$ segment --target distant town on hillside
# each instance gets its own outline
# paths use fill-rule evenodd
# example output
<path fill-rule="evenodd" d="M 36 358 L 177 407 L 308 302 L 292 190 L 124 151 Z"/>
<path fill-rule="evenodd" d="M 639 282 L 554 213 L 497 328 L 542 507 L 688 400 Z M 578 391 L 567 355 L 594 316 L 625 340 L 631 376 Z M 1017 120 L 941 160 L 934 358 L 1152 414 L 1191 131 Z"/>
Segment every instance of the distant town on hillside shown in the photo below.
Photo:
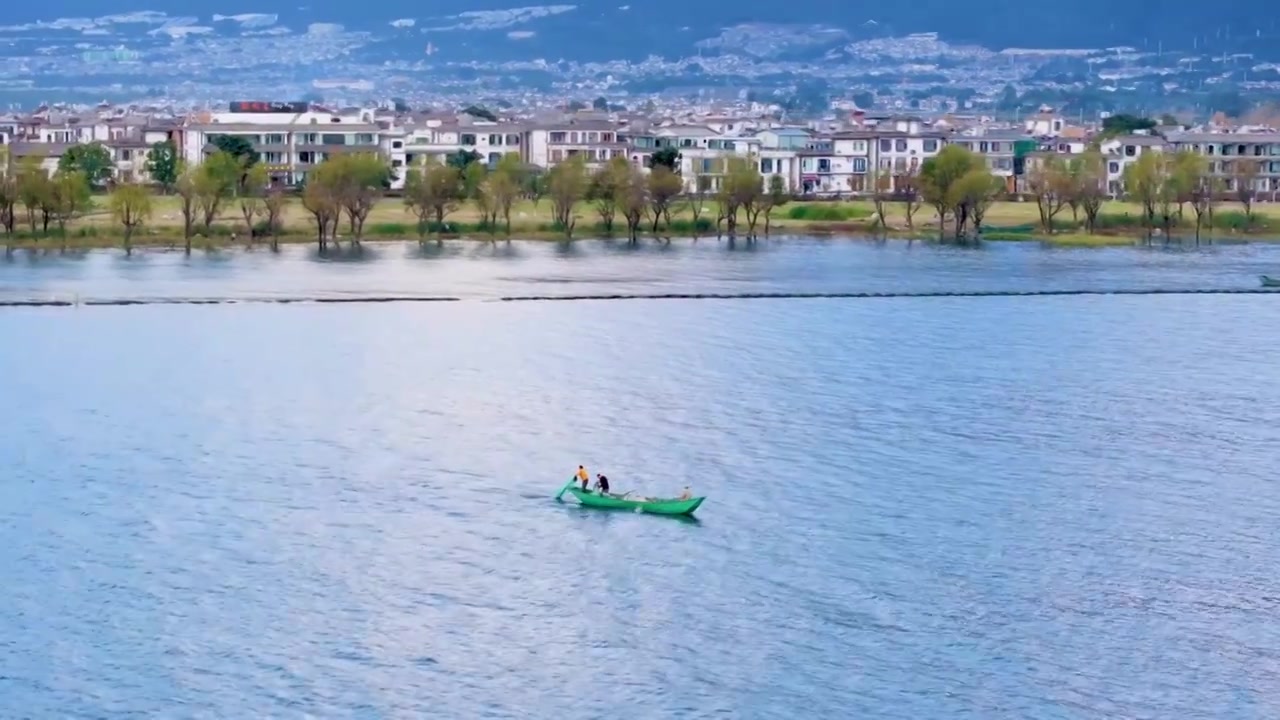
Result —
<path fill-rule="evenodd" d="M 613 107 L 635 109 L 666 100 L 694 103 L 756 102 L 781 106 L 794 116 L 812 117 L 841 102 L 905 112 L 957 112 L 1019 116 L 1046 104 L 1081 118 L 1119 109 L 1209 117 L 1217 111 L 1239 118 L 1257 106 L 1280 100 L 1280 37 L 1273 19 L 1251 24 L 1238 20 L 1249 3 L 1241 0 L 1195 25 L 1196 12 L 1152 14 L 1140 23 L 1125 26 L 1133 7 L 1099 14 L 1021 9 L 997 14 L 944 20 L 957 13 L 931 0 L 915 0 L 933 15 L 903 19 L 870 18 L 851 11 L 797 9 L 789 20 L 776 18 L 776 9 L 735 7 L 714 18 L 703 5 L 667 15 L 624 4 L 606 8 L 574 5 L 525 6 L 501 10 L 420 11 L 402 7 L 404 14 L 354 18 L 341 8 L 205 15 L 147 10 L 95 16 L 40 18 L 0 26 L 0 106 L 28 110 L 42 104 L 108 102 L 214 108 L 238 98 L 293 99 L 348 105 L 396 99 L 414 108 L 475 104 L 520 109 L 590 103 L 603 96 Z M 1097 31 L 1079 31 L 1071 18 L 1087 18 Z M 1055 15 L 1050 23 L 1028 24 L 1034 13 Z M 919 32 L 934 20 L 942 32 Z"/>

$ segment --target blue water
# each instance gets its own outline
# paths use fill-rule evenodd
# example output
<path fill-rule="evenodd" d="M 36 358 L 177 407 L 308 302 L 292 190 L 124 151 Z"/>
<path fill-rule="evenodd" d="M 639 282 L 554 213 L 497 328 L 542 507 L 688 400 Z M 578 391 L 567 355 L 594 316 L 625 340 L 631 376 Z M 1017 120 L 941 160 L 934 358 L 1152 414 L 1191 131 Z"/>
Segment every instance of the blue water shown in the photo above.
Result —
<path fill-rule="evenodd" d="M 1059 283 L 1157 285 L 1173 280 L 1230 283 L 1225 266 L 1257 270 L 1271 251 L 1250 247 L 1200 253 L 1004 251 L 972 254 L 845 245 L 781 247 L 731 253 L 714 245 L 626 255 L 588 246 L 568 259 L 540 246 L 516 246 L 518 257 L 417 260 L 388 248 L 377 263 L 340 264 L 258 255 L 186 262 L 169 256 L 20 260 L 0 271 L 7 292 L 257 294 L 277 285 L 344 292 L 445 286 L 470 289 L 476 300 L 436 305 L 254 305 L 0 309 L 0 448 L 0 717 L 545 718 L 1275 718 L 1280 712 L 1275 460 L 1280 454 L 1280 386 L 1273 382 L 1280 303 L 1275 296 L 1208 296 L 492 303 L 480 299 L 517 285 L 558 287 L 619 276 L 632 286 L 796 287 L 888 282 L 893 262 L 904 286 L 999 286 L 1060 272 Z M 579 461 L 623 487 L 668 494 L 687 482 L 709 498 L 696 522 L 586 510 L 549 499 Z"/>
<path fill-rule="evenodd" d="M 417 243 L 368 244 L 359 256 L 319 256 L 312 245 L 285 246 L 279 255 L 267 251 L 206 253 L 150 252 L 127 257 L 120 250 L 64 255 L 59 252 L 0 254 L 0 300 L 39 299 L 354 297 L 369 295 L 434 295 L 491 300 L 505 295 L 697 292 L 887 292 L 1170 289 L 1258 289 L 1260 273 L 1280 276 L 1280 243 L 1223 245 L 1166 249 L 1051 249 L 1025 243 L 989 243 L 979 250 L 900 241 L 877 243 L 787 237 L 747 244 L 706 239 L 632 245 L 626 242 L 520 243 L 453 242 L 420 248 Z"/>

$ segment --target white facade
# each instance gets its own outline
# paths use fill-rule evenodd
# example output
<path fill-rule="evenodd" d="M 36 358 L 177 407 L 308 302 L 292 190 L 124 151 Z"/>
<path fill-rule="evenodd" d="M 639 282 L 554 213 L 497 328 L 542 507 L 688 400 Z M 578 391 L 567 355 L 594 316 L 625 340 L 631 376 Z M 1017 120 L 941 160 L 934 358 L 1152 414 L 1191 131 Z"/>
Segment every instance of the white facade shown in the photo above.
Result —
<path fill-rule="evenodd" d="M 597 167 L 616 157 L 628 157 L 629 145 L 619 140 L 617 129 L 608 124 L 593 122 L 580 125 L 570 123 L 560 126 L 531 129 L 525 133 L 525 144 L 523 156 L 526 162 L 540 167 L 549 168 L 574 156 L 582 155 L 589 167 Z"/>
<path fill-rule="evenodd" d="M 180 152 L 186 163 L 197 164 L 203 160 L 214 138 L 221 134 L 246 137 L 261 155 L 262 161 L 275 181 L 290 184 L 302 182 L 309 171 L 336 152 L 353 151 L 379 152 L 384 150 L 385 129 L 374 123 L 373 111 L 366 110 L 346 115 L 319 111 L 270 113 L 210 113 L 185 128 Z"/>
<path fill-rule="evenodd" d="M 1150 136 L 1129 136 L 1109 139 L 1100 145 L 1100 149 L 1106 160 L 1108 188 L 1111 194 L 1117 196 L 1124 193 L 1123 176 L 1126 168 L 1136 162 L 1145 152 L 1162 152 L 1164 143 L 1162 139 Z"/>
<path fill-rule="evenodd" d="M 945 144 L 945 138 L 941 135 L 894 134 L 877 134 L 870 146 L 870 154 L 874 160 L 872 166 L 879 171 L 898 175 L 916 172 L 926 159 L 936 156 Z"/>
<path fill-rule="evenodd" d="M 1058 137 L 1066 126 L 1062 117 L 1048 113 L 1040 113 L 1025 120 L 1024 127 L 1028 135 L 1039 137 Z"/>

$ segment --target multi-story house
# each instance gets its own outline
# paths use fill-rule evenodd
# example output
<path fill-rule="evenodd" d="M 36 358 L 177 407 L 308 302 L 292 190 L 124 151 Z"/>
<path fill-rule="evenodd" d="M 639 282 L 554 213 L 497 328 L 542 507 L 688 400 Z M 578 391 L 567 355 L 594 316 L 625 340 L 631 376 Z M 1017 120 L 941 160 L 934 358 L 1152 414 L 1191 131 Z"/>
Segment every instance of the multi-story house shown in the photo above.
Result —
<path fill-rule="evenodd" d="M 183 129 L 181 122 L 172 118 L 156 118 L 148 116 L 128 116 L 104 120 L 95 127 L 95 142 L 101 143 L 111 154 L 115 167 L 116 176 L 121 179 L 148 181 L 149 177 L 146 171 L 146 162 L 149 151 L 156 143 L 171 142 L 175 148 L 181 148 Z"/>
<path fill-rule="evenodd" d="M 61 158 L 75 143 L 51 143 L 16 140 L 9 147 L 13 162 L 23 162 L 30 158 L 38 158 L 41 168 L 51 175 L 56 171 Z"/>
<path fill-rule="evenodd" d="M 695 144 L 688 144 L 690 136 L 674 136 L 670 139 L 680 141 L 681 173 L 686 181 L 686 188 L 691 191 L 695 189 L 695 183 L 701 183 L 702 189 L 714 191 L 719 188 L 727 165 L 726 160 L 735 156 L 759 164 L 762 159 L 762 148 L 759 138 L 747 136 L 714 136 L 700 137 Z M 780 174 L 775 167 L 780 156 L 770 154 L 769 174 Z"/>
<path fill-rule="evenodd" d="M 273 182 L 285 184 L 297 184 L 304 181 L 307 173 L 335 153 L 354 151 L 379 152 L 382 148 L 383 126 L 376 122 L 373 110 L 363 110 L 349 115 L 295 106 L 276 110 L 245 112 L 207 113 L 197 118 L 185 128 L 181 153 L 189 163 L 199 163 L 216 148 L 212 143 L 218 135 L 233 135 L 247 138 L 260 154 Z"/>
<path fill-rule="evenodd" d="M 1105 140 L 1100 145 L 1100 150 L 1106 159 L 1108 191 L 1110 195 L 1117 197 L 1124 194 L 1125 190 L 1123 180 L 1125 169 L 1146 152 L 1163 152 L 1166 148 L 1166 142 L 1163 137 L 1151 135 L 1129 135 Z"/>
<path fill-rule="evenodd" d="M 1221 178 L 1223 190 L 1230 192 L 1237 191 L 1239 183 L 1248 177 L 1252 182 L 1254 192 L 1261 194 L 1268 200 L 1274 200 L 1280 197 L 1280 133 L 1172 133 L 1166 138 L 1171 151 L 1191 151 L 1205 156 L 1211 173 Z M 1253 168 L 1245 173 L 1239 165 L 1244 162 L 1253 163 Z"/>
<path fill-rule="evenodd" d="M 0 116 L 0 145 L 9 145 L 18 137 L 18 125 L 17 118 L 13 116 Z"/>
<path fill-rule="evenodd" d="M 953 136 L 948 142 L 958 145 L 984 157 L 989 171 L 1005 183 L 1007 191 L 1014 192 L 1017 187 L 1017 177 L 1025 173 L 1017 159 L 1040 149 L 1041 143 L 1033 137 L 1016 130 L 990 130 L 971 135 Z"/>
<path fill-rule="evenodd" d="M 1039 112 L 1026 118 L 1024 122 L 1024 128 L 1027 135 L 1044 138 L 1055 138 L 1062 134 L 1066 126 L 1064 118 L 1055 113 L 1051 109 L 1042 107 Z"/>
<path fill-rule="evenodd" d="M 616 157 L 628 157 L 630 146 L 619 134 L 618 125 L 610 121 L 593 119 L 570 119 L 566 121 L 533 125 L 523 134 L 522 157 L 527 163 L 541 167 L 548 168 L 575 156 L 582 156 L 589 167 L 595 168 Z"/>
<path fill-rule="evenodd" d="M 18 123 L 18 138 L 31 142 L 72 145 L 91 142 L 95 139 L 95 119 L 58 113 L 51 113 L 31 116 L 20 119 Z"/>
<path fill-rule="evenodd" d="M 800 193 L 801 161 L 800 151 L 787 148 L 762 148 L 758 150 L 757 160 L 759 172 L 763 176 L 766 190 L 770 185 L 771 179 L 775 175 L 782 178 L 784 190 L 789 193 Z"/>
<path fill-rule="evenodd" d="M 403 134 L 401 139 L 405 165 L 411 167 L 423 162 L 444 163 L 450 155 L 462 150 L 460 139 L 460 125 L 455 117 L 446 118 L 430 116 L 408 119 L 398 134 Z"/>
<path fill-rule="evenodd" d="M 415 154 L 425 153 L 434 155 L 436 160 L 442 160 L 448 155 L 458 152 L 470 152 L 478 154 L 481 160 L 492 167 L 506 154 L 515 153 L 524 156 L 525 128 L 511 122 L 485 120 L 464 114 L 446 121 L 428 122 L 424 128 L 416 128 L 407 134 L 407 140 L 410 146 L 416 150 Z"/>
<path fill-rule="evenodd" d="M 786 127 L 763 130 L 755 134 L 760 141 L 763 148 L 790 150 L 801 150 L 810 149 L 810 145 L 815 133 L 805 128 Z"/>
<path fill-rule="evenodd" d="M 867 178 L 870 170 L 871 154 L 876 135 L 867 131 L 838 132 L 828 137 L 818 136 L 811 138 L 807 148 L 800 152 L 801 163 L 798 187 L 802 193 L 826 195 L 857 194 L 869 190 Z"/>
<path fill-rule="evenodd" d="M 872 136 L 869 141 L 869 167 L 874 169 L 877 174 L 886 174 L 891 178 L 890 183 L 896 189 L 900 178 L 918 173 L 925 160 L 937 155 L 948 140 L 945 133 L 930 130 L 913 128 L 908 130 L 881 130 L 878 125 L 872 132 Z"/>

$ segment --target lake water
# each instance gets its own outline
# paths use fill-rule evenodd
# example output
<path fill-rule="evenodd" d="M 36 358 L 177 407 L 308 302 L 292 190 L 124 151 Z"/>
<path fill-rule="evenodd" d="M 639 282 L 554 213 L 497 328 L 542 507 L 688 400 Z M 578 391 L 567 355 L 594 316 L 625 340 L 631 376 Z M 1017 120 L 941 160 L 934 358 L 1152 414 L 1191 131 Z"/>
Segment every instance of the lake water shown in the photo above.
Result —
<path fill-rule="evenodd" d="M 149 252 L 127 257 L 119 250 L 65 256 L 58 253 L 0 255 L 0 301 L 26 299 L 271 298 L 421 295 L 484 299 L 506 296 L 689 292 L 884 292 L 1184 289 L 1227 289 L 1258 288 L 1258 274 L 1280 275 L 1280 243 L 1244 244 L 1175 249 L 1048 249 L 1030 244 L 990 243 L 979 250 L 899 241 L 884 243 L 789 238 L 734 244 L 715 238 L 662 244 L 649 241 L 634 246 L 626 242 L 514 243 L 455 242 L 419 247 L 417 243 L 368 244 L 360 256 L 321 257 L 311 245 L 286 246 L 279 255 L 268 251 L 203 253 Z"/>
<path fill-rule="evenodd" d="M 0 309 L 0 439 L 0 716 L 234 718 L 1272 718 L 1280 716 L 1280 552 L 1274 542 L 1279 505 L 1280 385 L 1274 381 L 1280 296 L 1210 295 L 500 303 L 485 300 L 509 294 L 627 291 L 818 291 L 1085 288 L 1250 288 L 1280 264 L 1272 245 L 1187 250 L 1056 250 L 1004 245 L 973 251 L 815 241 L 729 247 L 713 240 L 631 250 L 617 244 L 450 246 L 439 256 L 418 257 L 415 246 L 377 246 L 373 262 L 320 262 L 304 249 L 218 256 L 96 253 L 80 259 L 17 256 L 0 267 L 0 293 L 12 297 L 259 297 L 274 294 L 439 293 L 467 298 L 442 304 L 152 306 Z M 549 499 L 580 461 L 624 488 L 671 494 L 687 483 L 708 497 L 697 522 L 588 510 Z"/>

